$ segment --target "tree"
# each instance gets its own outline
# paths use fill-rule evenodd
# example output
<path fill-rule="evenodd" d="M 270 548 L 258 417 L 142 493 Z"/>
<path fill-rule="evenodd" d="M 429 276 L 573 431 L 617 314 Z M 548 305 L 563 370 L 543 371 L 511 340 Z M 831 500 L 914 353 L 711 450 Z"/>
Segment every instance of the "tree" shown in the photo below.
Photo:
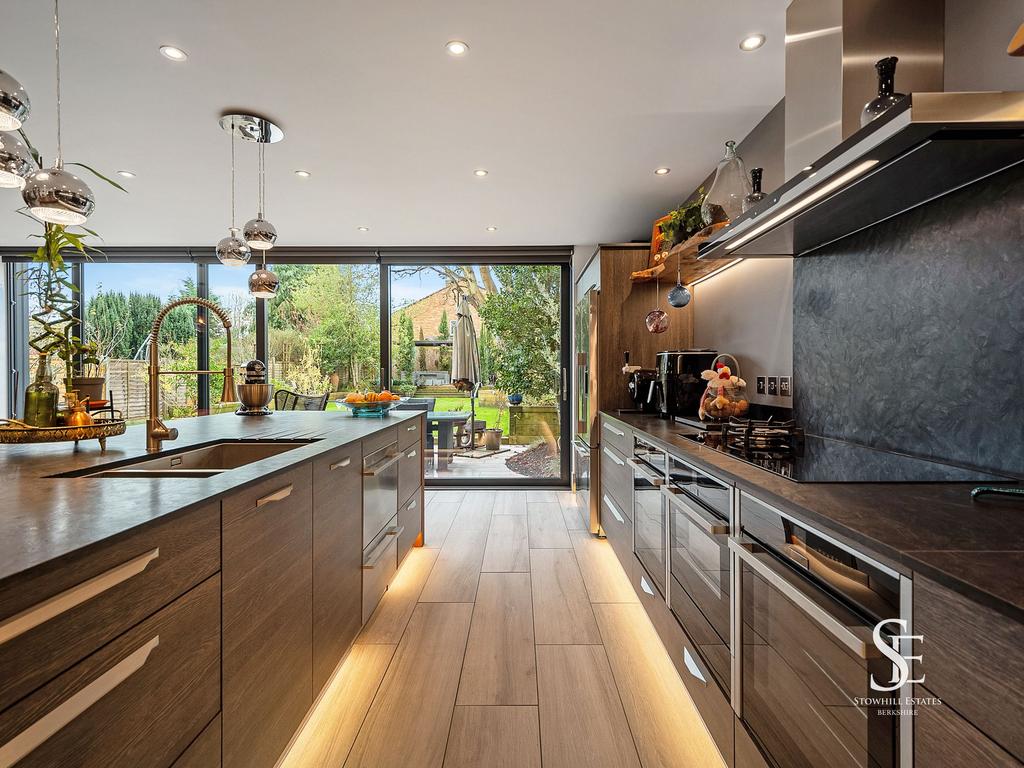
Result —
<path fill-rule="evenodd" d="M 446 345 L 438 347 L 438 368 L 441 370 L 450 370 L 451 366 L 451 347 Z M 446 309 L 442 309 L 442 312 L 438 328 L 438 334 L 437 338 L 442 341 L 450 339 L 450 325 Z"/>
<path fill-rule="evenodd" d="M 509 393 L 515 392 L 538 398 L 558 393 L 560 366 L 560 271 L 557 266 L 501 265 L 493 268 L 501 286 L 499 291 L 488 296 L 480 310 L 481 320 L 495 337 L 495 346 L 492 364 L 498 386 Z"/>
<path fill-rule="evenodd" d="M 405 311 L 401 311 L 398 316 L 397 329 L 393 352 L 398 380 L 403 381 L 411 381 L 415 354 L 413 322 L 411 318 Z"/>
<path fill-rule="evenodd" d="M 445 279 L 446 284 L 453 299 L 460 295 L 464 295 L 472 306 L 479 310 L 489 294 L 497 293 L 498 288 L 489 265 L 455 265 L 433 264 L 403 267 L 392 267 L 392 273 L 399 277 L 412 276 L 425 271 L 434 273 Z"/>
<path fill-rule="evenodd" d="M 426 349 L 423 345 L 418 348 L 418 369 L 422 371 L 426 370 L 427 364 Z M 424 341 L 424 335 L 422 327 L 420 327 L 418 337 L 420 341 Z"/>
<path fill-rule="evenodd" d="M 479 346 L 481 382 L 487 384 L 491 383 L 494 369 L 495 344 L 493 335 L 488 325 L 482 324 L 478 341 Z"/>

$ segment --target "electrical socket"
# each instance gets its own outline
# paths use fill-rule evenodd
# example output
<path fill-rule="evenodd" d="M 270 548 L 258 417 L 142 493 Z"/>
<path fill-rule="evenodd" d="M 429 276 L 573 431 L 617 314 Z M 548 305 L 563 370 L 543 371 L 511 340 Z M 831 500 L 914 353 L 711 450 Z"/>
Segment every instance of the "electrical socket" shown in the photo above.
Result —
<path fill-rule="evenodd" d="M 792 397 L 792 381 L 790 376 L 784 376 L 779 378 L 779 395 L 785 397 Z"/>
<path fill-rule="evenodd" d="M 767 379 L 767 394 L 770 396 L 779 396 L 779 378 L 776 376 L 769 376 Z"/>
<path fill-rule="evenodd" d="M 756 393 L 760 395 L 765 395 L 767 392 L 766 377 L 762 376 L 758 376 L 756 379 Z"/>

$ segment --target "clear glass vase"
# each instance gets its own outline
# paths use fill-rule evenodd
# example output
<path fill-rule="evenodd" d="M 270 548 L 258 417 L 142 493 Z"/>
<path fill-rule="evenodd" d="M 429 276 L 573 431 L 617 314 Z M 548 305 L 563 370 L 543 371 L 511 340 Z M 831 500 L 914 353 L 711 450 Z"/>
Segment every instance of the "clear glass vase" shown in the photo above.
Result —
<path fill-rule="evenodd" d="M 57 419 L 57 406 L 59 394 L 58 387 L 53 384 L 49 355 L 40 355 L 34 380 L 25 390 L 24 422 L 30 425 L 38 427 L 51 427 L 56 425 Z"/>
<path fill-rule="evenodd" d="M 736 142 L 727 140 L 724 158 L 718 164 L 714 180 L 701 206 L 701 213 L 705 225 L 729 222 L 742 214 L 744 198 L 752 191 L 742 159 L 736 154 Z"/>

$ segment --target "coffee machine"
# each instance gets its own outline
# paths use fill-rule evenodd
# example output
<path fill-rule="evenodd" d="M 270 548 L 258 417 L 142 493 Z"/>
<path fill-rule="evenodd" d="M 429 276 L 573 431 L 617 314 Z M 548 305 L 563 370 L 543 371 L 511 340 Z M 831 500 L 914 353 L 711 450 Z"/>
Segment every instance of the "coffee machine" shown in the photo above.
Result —
<path fill-rule="evenodd" d="M 654 384 L 654 399 L 659 416 L 668 419 L 676 416 L 693 418 L 697 417 L 701 397 L 707 383 L 701 377 L 702 371 L 710 368 L 718 353 L 712 349 L 692 349 L 658 352 L 656 356 L 656 380 Z"/>

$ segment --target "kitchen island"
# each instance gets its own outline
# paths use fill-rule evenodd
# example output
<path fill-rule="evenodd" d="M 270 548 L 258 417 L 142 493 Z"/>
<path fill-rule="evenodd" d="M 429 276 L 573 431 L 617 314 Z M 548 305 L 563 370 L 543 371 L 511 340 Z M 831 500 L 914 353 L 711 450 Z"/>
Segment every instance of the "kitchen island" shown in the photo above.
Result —
<path fill-rule="evenodd" d="M 144 426 L 130 427 L 124 436 L 110 439 L 105 453 L 90 443 L 5 447 L 0 452 L 0 471 L 5 480 L 0 525 L 0 736 L 0 766 L 69 764 L 96 766 L 178 765 L 273 766 L 412 546 L 422 541 L 423 414 L 402 411 L 379 419 L 356 419 L 344 413 L 278 412 L 266 417 L 244 418 L 230 414 L 175 421 L 180 436 L 157 454 L 146 454 Z M 176 473 L 193 450 L 220 443 L 219 469 Z M 128 477 L 122 474 L 151 457 L 167 457 L 168 470 Z M 238 467 L 243 452 L 256 458 Z M 109 469 L 108 476 L 80 476 Z"/>

